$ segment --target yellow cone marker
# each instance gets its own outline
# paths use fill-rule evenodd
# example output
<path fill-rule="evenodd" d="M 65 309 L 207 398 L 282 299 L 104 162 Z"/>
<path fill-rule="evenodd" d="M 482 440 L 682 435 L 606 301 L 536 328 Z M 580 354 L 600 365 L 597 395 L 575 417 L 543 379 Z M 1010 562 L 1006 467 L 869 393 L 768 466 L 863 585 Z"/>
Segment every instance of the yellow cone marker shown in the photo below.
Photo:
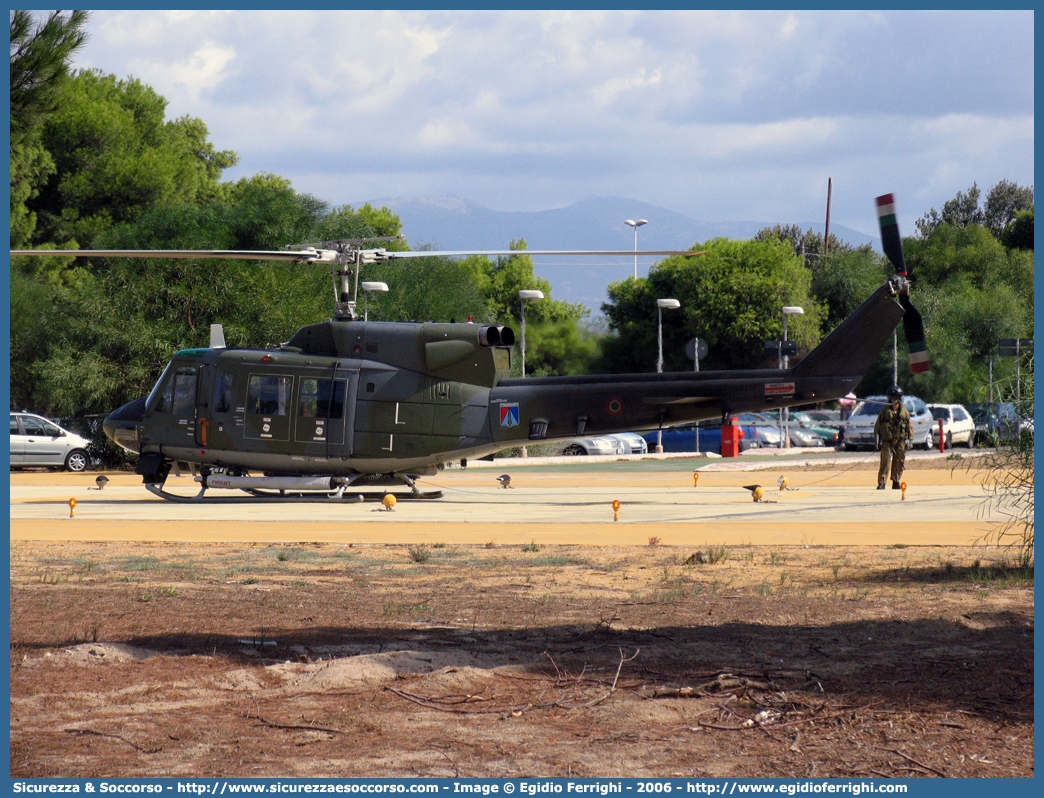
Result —
<path fill-rule="evenodd" d="M 698 486 L 699 473 L 695 471 L 693 473 L 694 484 L 694 488 Z"/>
<path fill-rule="evenodd" d="M 73 518 L 75 515 L 75 508 L 77 503 L 75 498 L 70 498 L 68 504 L 69 502 L 70 514 L 70 518 Z"/>
<path fill-rule="evenodd" d="M 900 483 L 901 492 L 902 492 L 901 500 L 905 500 L 906 496 L 907 485 L 908 484 L 905 482 Z"/>
<path fill-rule="evenodd" d="M 397 501 L 394 495 L 389 493 L 390 494 L 385 494 L 382 498 L 382 503 L 384 507 L 387 511 L 392 511 Z"/>
<path fill-rule="evenodd" d="M 614 522 L 619 521 L 619 515 L 620 503 L 618 500 L 614 500 L 612 505 L 614 512 Z"/>

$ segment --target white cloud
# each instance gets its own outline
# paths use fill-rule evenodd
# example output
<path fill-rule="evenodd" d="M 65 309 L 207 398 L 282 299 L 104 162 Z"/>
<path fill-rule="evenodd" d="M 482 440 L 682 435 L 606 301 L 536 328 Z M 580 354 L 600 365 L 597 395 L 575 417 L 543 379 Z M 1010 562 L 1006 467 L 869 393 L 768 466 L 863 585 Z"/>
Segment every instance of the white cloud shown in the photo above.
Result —
<path fill-rule="evenodd" d="M 227 67 L 236 57 L 236 50 L 232 47 L 219 45 L 214 42 L 203 42 L 188 60 L 167 65 L 170 81 L 175 85 L 186 86 L 188 96 L 198 101 L 200 93 L 218 85 L 227 77 Z"/>
<path fill-rule="evenodd" d="M 657 86 L 661 83 L 662 75 L 661 70 L 655 69 L 648 72 L 644 68 L 631 75 L 613 78 L 591 89 L 590 93 L 597 106 L 605 106 L 614 103 L 620 95 L 635 90 Z"/>
<path fill-rule="evenodd" d="M 339 204 L 389 193 L 454 194 L 504 210 L 561 206 L 594 193 L 624 194 L 709 218 L 748 218 L 756 212 L 796 206 L 801 217 L 820 217 L 826 176 L 835 178 L 835 207 L 875 226 L 868 201 L 879 182 L 922 205 L 939 206 L 957 191 L 1005 178 L 1031 184 L 1033 168 L 1033 12 L 964 12 L 314 11 L 95 11 L 89 24 L 91 37 L 78 65 L 141 78 L 169 100 L 169 115 L 197 115 L 207 124 L 216 147 L 237 150 L 243 161 L 231 176 L 269 170 L 289 177 L 298 188 Z M 393 191 L 367 188 L 392 183 Z"/>

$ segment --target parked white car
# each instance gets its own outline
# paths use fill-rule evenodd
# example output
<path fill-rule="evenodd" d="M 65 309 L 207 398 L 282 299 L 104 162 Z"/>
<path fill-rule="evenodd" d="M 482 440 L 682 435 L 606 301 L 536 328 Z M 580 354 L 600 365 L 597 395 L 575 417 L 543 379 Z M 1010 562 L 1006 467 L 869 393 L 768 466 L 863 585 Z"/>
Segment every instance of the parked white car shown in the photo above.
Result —
<path fill-rule="evenodd" d="M 38 415 L 12 412 L 10 416 L 11 422 L 11 441 L 10 464 L 11 468 L 46 466 L 65 469 L 72 472 L 83 472 L 91 462 L 87 451 L 88 441 L 79 435 L 69 431 Z"/>
<path fill-rule="evenodd" d="M 942 421 L 942 430 L 943 438 L 947 449 L 957 443 L 961 443 L 971 448 L 974 444 L 976 430 L 974 421 L 969 412 L 962 404 L 929 404 L 928 406 L 936 425 L 936 431 L 938 431 L 938 422 Z"/>
<path fill-rule="evenodd" d="M 647 454 L 649 450 L 647 442 L 639 433 L 630 432 L 624 433 L 616 433 L 608 437 L 619 439 L 623 441 L 630 446 L 630 454 Z"/>
<path fill-rule="evenodd" d="M 862 447 L 873 448 L 875 444 L 874 427 L 881 410 L 887 405 L 887 398 L 882 395 L 867 397 L 856 405 L 851 416 L 846 422 L 844 430 L 843 445 L 845 449 L 854 449 Z M 914 430 L 913 447 L 929 449 L 934 445 L 934 438 L 937 428 L 927 405 L 916 396 L 904 395 L 903 402 L 910 415 Z"/>
<path fill-rule="evenodd" d="M 649 451 L 646 441 L 640 436 L 635 433 L 619 433 L 609 435 L 578 438 L 568 442 L 563 448 L 562 455 L 612 455 L 645 454 Z"/>

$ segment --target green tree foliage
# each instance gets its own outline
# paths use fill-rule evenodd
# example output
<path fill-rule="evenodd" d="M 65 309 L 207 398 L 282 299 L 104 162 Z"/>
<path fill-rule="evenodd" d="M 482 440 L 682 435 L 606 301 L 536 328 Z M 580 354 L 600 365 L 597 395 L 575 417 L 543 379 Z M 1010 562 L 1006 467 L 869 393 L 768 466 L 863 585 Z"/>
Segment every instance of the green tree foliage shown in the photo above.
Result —
<path fill-rule="evenodd" d="M 1002 234 L 1002 241 L 1005 246 L 1016 249 L 1034 250 L 1034 210 L 1032 206 L 1027 210 L 1021 210 L 1017 212 Z"/>
<path fill-rule="evenodd" d="M 68 18 L 55 11 L 42 23 L 36 24 L 30 11 L 14 10 L 10 18 L 10 67 L 11 77 L 10 100 L 10 186 L 11 246 L 19 248 L 29 245 L 36 226 L 36 214 L 27 206 L 39 194 L 39 188 L 55 171 L 54 161 L 41 143 L 40 136 L 43 124 L 59 105 L 63 86 L 69 75 L 69 63 L 74 53 L 87 40 L 83 27 L 88 17 L 87 11 L 73 11 Z"/>
<path fill-rule="evenodd" d="M 955 225 L 940 221 L 925 237 L 904 240 L 907 264 L 914 278 L 913 298 L 924 318 L 932 365 L 930 371 L 916 377 L 902 376 L 901 384 L 934 401 L 981 402 L 988 379 L 990 354 L 995 352 L 1000 338 L 1032 337 L 1034 259 L 1032 249 L 1009 249 L 982 224 Z M 1013 365 L 995 359 L 994 372 L 1000 375 Z M 899 355 L 905 364 L 905 342 Z"/>
<path fill-rule="evenodd" d="M 809 268 L 815 269 L 822 265 L 835 255 L 855 251 L 855 247 L 831 234 L 827 243 L 823 236 L 811 229 L 803 231 L 796 225 L 777 225 L 761 229 L 755 236 L 755 240 L 766 240 L 772 238 L 791 243 L 795 255 L 804 257 Z M 870 252 L 871 248 L 868 244 L 859 248 L 860 251 Z"/>
<path fill-rule="evenodd" d="M 546 279 L 535 276 L 532 257 L 523 253 L 527 246 L 524 240 L 511 240 L 509 248 L 520 253 L 491 259 L 485 256 L 474 256 L 465 261 L 473 268 L 476 281 L 488 298 L 490 311 L 495 319 L 506 324 L 519 321 L 521 313 L 519 291 L 526 289 L 539 290 L 544 293 L 544 300 L 531 300 L 527 302 L 526 311 L 527 322 L 578 320 L 589 315 L 590 310 L 581 304 L 551 298 L 552 286 Z"/>
<path fill-rule="evenodd" d="M 984 204 L 980 207 L 980 191 L 976 183 L 966 192 L 958 192 L 954 199 L 945 202 L 941 214 L 934 207 L 915 223 L 921 238 L 928 238 L 938 225 L 944 224 L 961 229 L 973 225 L 983 225 L 996 237 L 1000 237 L 1019 211 L 1030 210 L 1033 206 L 1033 188 L 1020 186 L 1011 181 L 1001 180 L 987 193 Z"/>
<path fill-rule="evenodd" d="M 700 369 L 775 366 L 775 359 L 766 356 L 764 341 L 783 337 L 783 305 L 803 306 L 805 314 L 788 320 L 788 338 L 797 342 L 800 354 L 806 353 L 818 341 L 825 308 L 811 295 L 811 275 L 789 243 L 773 237 L 758 241 L 733 241 L 718 238 L 697 249 L 707 250 L 703 256 L 668 258 L 653 266 L 647 277 L 609 284 L 610 301 L 602 307 L 614 334 L 603 343 L 604 367 L 612 372 L 642 372 L 655 370 L 657 352 L 657 298 L 676 298 L 682 308 L 663 312 L 664 370 L 688 370 L 694 366 L 684 353 L 685 341 L 694 336 L 708 341 L 709 353 Z"/>
<path fill-rule="evenodd" d="M 825 306 L 827 312 L 823 332 L 830 332 L 849 315 L 878 288 L 893 270 L 882 264 L 882 258 L 868 249 L 860 248 L 830 255 L 828 261 L 820 267 L 812 269 L 811 285 L 810 289 L 813 297 Z"/>
<path fill-rule="evenodd" d="M 983 213 L 979 206 L 980 191 L 975 183 L 967 192 L 958 192 L 955 198 L 946 202 L 941 213 L 933 208 L 916 222 L 917 229 L 922 237 L 928 237 L 938 225 L 945 224 L 959 228 L 963 228 L 973 224 L 982 224 L 984 217 Z"/>
<path fill-rule="evenodd" d="M 31 138 L 59 104 L 62 87 L 69 74 L 69 65 L 73 55 L 86 41 L 87 35 L 83 28 L 89 17 L 89 11 L 73 10 L 67 18 L 58 11 L 53 12 L 41 23 L 36 21 L 29 10 L 13 10 L 10 16 L 10 124 L 12 145 L 21 145 Z"/>
<path fill-rule="evenodd" d="M 869 243 L 857 248 L 831 234 L 828 249 L 822 235 L 810 229 L 803 232 L 797 225 L 776 225 L 761 230 L 755 236 L 755 240 L 779 240 L 790 244 L 796 256 L 803 258 L 812 275 L 811 292 L 814 298 L 824 304 L 827 310 L 826 331 L 834 328 L 879 286 L 884 273 L 880 264 L 880 258 L 874 254 Z"/>
<path fill-rule="evenodd" d="M 165 121 L 166 100 L 135 79 L 120 80 L 113 76 L 87 70 L 65 81 L 59 106 L 42 125 L 41 143 L 54 162 L 55 170 L 26 203 L 28 211 L 36 214 L 37 228 L 32 242 L 62 245 L 71 241 L 89 249 L 101 233 L 117 224 L 135 221 L 149 208 L 159 205 L 204 202 L 216 194 L 221 171 L 237 162 L 234 152 L 217 150 L 207 140 L 207 130 L 202 121 L 189 117 Z"/>
<path fill-rule="evenodd" d="M 12 144 L 10 154 L 10 243 L 13 248 L 21 249 L 30 246 L 36 227 L 37 214 L 29 209 L 29 205 L 39 193 L 39 188 L 55 170 L 54 162 L 37 137 L 32 137 L 18 144 Z"/>
<path fill-rule="evenodd" d="M 590 373 L 600 354 L 601 336 L 575 318 L 530 322 L 527 308 L 527 328 L 526 375 L 532 377 L 570 375 Z M 521 368 L 519 359 L 517 371 Z"/>
<path fill-rule="evenodd" d="M 918 284 L 940 285 L 957 276 L 969 275 L 977 286 L 981 287 L 998 282 L 1006 282 L 1032 290 L 1032 274 L 1020 273 L 1025 264 L 1017 258 L 1012 259 L 1010 252 L 984 226 L 974 225 L 965 227 L 942 224 L 935 227 L 928 237 L 904 241 L 907 265 Z"/>
<path fill-rule="evenodd" d="M 477 323 L 493 321 L 486 298 L 474 278 L 474 266 L 464 261 L 434 255 L 430 257 L 404 259 L 365 267 L 362 280 L 385 282 L 389 287 L 388 293 L 374 293 L 367 298 L 361 290 L 358 309 L 361 314 L 368 305 L 369 319 L 375 321 L 434 321 L 443 322 L 472 320 Z M 404 243 L 396 242 L 388 249 L 407 249 Z M 372 213 L 367 212 L 367 218 L 373 218 Z"/>
<path fill-rule="evenodd" d="M 1005 230 L 1020 212 L 1032 209 L 1034 204 L 1034 191 L 1032 187 L 1022 187 L 1011 181 L 1001 180 L 989 192 L 984 203 L 983 214 L 983 223 L 995 236 L 1001 237 Z"/>

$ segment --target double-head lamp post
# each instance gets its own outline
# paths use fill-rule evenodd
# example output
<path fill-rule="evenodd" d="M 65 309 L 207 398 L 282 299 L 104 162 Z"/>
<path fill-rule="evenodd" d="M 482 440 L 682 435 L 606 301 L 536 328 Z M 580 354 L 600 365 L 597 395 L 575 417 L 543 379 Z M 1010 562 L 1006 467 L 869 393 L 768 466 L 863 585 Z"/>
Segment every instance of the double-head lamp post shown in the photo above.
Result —
<path fill-rule="evenodd" d="M 680 308 L 680 301 L 670 298 L 657 299 L 658 319 L 657 327 L 658 329 L 658 348 L 657 373 L 662 373 L 663 369 L 662 315 L 663 309 L 676 309 Z M 655 449 L 656 453 L 663 453 L 662 440 L 662 428 L 657 428 L 657 443 Z"/>
<path fill-rule="evenodd" d="M 641 219 L 639 220 L 625 220 L 625 224 L 632 227 L 634 231 L 634 248 L 635 252 L 634 261 L 634 277 L 636 280 L 638 276 L 637 267 L 637 228 L 648 223 L 647 220 Z"/>
<path fill-rule="evenodd" d="M 789 441 L 788 420 L 789 416 L 788 407 L 783 407 L 780 414 L 781 422 L 781 433 L 780 448 L 789 447 Z M 784 329 L 783 342 L 787 342 L 787 322 L 788 316 L 805 314 L 803 308 L 799 306 L 782 306 Z M 779 368 L 784 369 L 789 367 L 789 355 L 783 353 L 781 348 L 779 363 Z"/>

